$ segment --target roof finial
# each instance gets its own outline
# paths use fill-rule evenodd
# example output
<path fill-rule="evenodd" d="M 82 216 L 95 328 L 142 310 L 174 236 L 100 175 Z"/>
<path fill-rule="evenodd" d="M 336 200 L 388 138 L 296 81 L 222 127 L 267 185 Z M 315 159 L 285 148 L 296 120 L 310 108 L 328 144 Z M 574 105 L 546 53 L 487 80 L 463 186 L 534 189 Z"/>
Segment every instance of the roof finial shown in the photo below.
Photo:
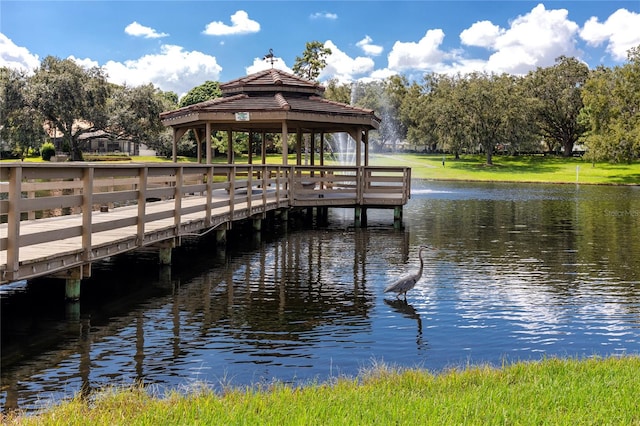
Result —
<path fill-rule="evenodd" d="M 275 61 L 274 56 L 273 49 L 269 48 L 269 53 L 263 57 L 263 60 L 265 60 L 271 63 L 271 68 L 273 68 L 273 65 Z"/>

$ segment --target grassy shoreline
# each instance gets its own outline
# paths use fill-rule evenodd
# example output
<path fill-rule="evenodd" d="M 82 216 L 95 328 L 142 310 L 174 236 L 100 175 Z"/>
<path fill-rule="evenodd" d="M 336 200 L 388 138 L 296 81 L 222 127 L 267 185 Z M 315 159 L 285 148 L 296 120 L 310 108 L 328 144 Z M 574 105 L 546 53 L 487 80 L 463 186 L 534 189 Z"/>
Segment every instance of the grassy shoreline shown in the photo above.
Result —
<path fill-rule="evenodd" d="M 640 162 L 628 164 L 592 163 L 580 158 L 568 158 L 538 155 L 526 156 L 494 156 L 494 166 L 486 166 L 483 156 L 473 155 L 464 156 L 457 160 L 450 156 L 415 154 L 396 154 L 390 155 L 374 154 L 370 159 L 371 165 L 406 166 L 412 167 L 412 178 L 432 180 L 450 180 L 496 182 L 575 184 L 624 185 L 640 185 Z"/>
<path fill-rule="evenodd" d="M 174 392 L 162 398 L 151 397 L 140 387 L 101 391 L 88 401 L 78 397 L 34 416 L 9 415 L 2 420 L 5 424 L 28 425 L 83 425 L 96 424 L 149 425 L 172 424 L 320 425 L 403 424 L 614 424 L 640 425 L 640 381 L 636 378 L 640 367 L 640 356 L 575 359 L 551 358 L 535 362 L 520 362 L 497 368 L 480 366 L 434 374 L 418 369 L 397 370 L 380 364 L 356 378 L 341 378 L 325 383 L 314 383 L 301 387 L 279 384 L 261 388 L 229 389 L 222 396 L 205 388 L 195 389 L 187 394 Z"/>
<path fill-rule="evenodd" d="M 412 179 L 499 182 L 573 184 L 626 185 L 640 185 L 640 161 L 629 164 L 592 163 L 580 158 L 571 158 L 537 155 L 507 156 L 499 155 L 494 157 L 494 166 L 486 166 L 484 157 L 479 155 L 466 155 L 457 160 L 450 156 L 430 154 L 400 153 L 389 154 L 371 153 L 369 165 L 378 166 L 408 166 L 412 168 Z M 132 157 L 132 162 L 169 162 L 166 158 L 154 157 Z M 268 164 L 277 164 L 281 162 L 281 156 L 274 154 L 267 157 Z M 236 161 L 240 163 L 247 163 L 247 156 L 237 156 Z M 196 159 L 180 157 L 178 162 L 194 162 Z M 214 163 L 226 163 L 226 158 L 214 157 Z M 289 164 L 295 164 L 295 155 L 290 155 Z M 43 162 L 37 158 L 24 160 L 30 162 Z M 327 165 L 336 164 L 328 160 Z"/>

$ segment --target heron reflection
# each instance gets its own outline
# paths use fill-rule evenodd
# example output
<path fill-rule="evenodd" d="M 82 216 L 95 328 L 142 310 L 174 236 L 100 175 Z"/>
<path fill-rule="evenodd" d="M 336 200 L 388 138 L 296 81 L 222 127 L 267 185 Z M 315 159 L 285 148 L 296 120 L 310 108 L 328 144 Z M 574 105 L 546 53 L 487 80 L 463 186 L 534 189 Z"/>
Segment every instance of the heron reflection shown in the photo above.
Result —
<path fill-rule="evenodd" d="M 422 327 L 422 321 L 420 315 L 413 306 L 403 299 L 384 299 L 385 304 L 389 306 L 395 311 L 403 315 L 404 317 L 415 320 L 417 325 L 416 343 L 418 349 L 425 349 L 427 345 L 423 340 Z"/>

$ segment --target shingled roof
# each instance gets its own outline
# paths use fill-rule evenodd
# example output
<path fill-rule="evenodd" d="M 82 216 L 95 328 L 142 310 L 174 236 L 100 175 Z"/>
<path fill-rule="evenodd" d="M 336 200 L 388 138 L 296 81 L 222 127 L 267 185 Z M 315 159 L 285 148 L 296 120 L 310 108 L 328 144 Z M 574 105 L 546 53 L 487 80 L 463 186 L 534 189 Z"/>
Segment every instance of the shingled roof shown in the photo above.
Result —
<path fill-rule="evenodd" d="M 222 97 L 162 113 L 159 117 L 166 126 L 200 125 L 208 122 L 215 128 L 230 128 L 234 130 L 277 128 L 283 120 L 299 123 L 302 128 L 309 129 L 316 128 L 334 131 L 344 125 L 360 126 L 366 129 L 377 129 L 381 120 L 374 111 L 324 99 L 322 96 L 325 89 L 320 84 L 277 69 L 269 69 L 221 84 Z M 237 121 L 236 113 L 248 113 L 249 120 Z"/>

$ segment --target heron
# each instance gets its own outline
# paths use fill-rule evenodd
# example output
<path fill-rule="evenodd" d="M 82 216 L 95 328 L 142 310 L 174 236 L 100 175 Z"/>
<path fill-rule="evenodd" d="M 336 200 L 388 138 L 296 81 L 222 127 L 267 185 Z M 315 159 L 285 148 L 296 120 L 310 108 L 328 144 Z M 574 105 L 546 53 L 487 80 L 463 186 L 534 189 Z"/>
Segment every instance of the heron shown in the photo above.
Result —
<path fill-rule="evenodd" d="M 406 294 L 409 290 L 413 289 L 417 282 L 421 277 L 423 270 L 424 263 L 422 255 L 423 251 L 429 248 L 426 246 L 420 246 L 418 255 L 420 262 L 419 268 L 417 272 L 400 277 L 397 281 L 393 282 L 384 289 L 384 293 L 388 293 L 390 292 L 397 293 L 396 297 L 399 298 L 402 293 L 406 301 Z"/>

